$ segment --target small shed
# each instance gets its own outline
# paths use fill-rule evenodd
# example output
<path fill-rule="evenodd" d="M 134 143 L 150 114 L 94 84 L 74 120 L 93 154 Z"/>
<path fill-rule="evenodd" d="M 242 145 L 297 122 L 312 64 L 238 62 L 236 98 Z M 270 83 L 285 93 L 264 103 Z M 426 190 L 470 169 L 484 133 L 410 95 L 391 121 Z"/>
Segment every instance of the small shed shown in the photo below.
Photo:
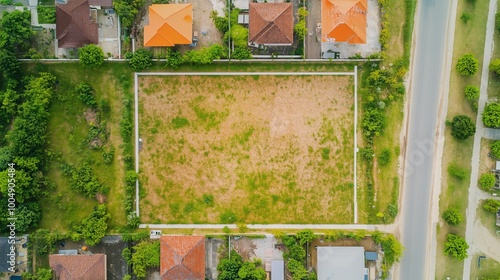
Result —
<path fill-rule="evenodd" d="M 272 260 L 271 265 L 271 280 L 284 280 L 284 261 L 282 260 Z"/>
<path fill-rule="evenodd" d="M 365 257 L 366 261 L 377 261 L 378 257 L 378 253 L 376 252 L 365 252 Z"/>

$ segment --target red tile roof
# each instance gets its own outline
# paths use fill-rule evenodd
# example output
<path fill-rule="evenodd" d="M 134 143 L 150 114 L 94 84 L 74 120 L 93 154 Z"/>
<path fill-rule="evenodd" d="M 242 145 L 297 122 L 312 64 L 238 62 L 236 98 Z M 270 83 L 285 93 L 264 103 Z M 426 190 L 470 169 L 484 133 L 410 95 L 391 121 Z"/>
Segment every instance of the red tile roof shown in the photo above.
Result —
<path fill-rule="evenodd" d="M 205 280 L 205 240 L 203 236 L 161 236 L 161 249 L 160 274 L 162 280 Z"/>
<path fill-rule="evenodd" d="M 322 0 L 322 42 L 346 42 L 352 44 L 362 44 L 366 43 L 366 27 L 367 5 L 367 0 Z"/>
<path fill-rule="evenodd" d="M 249 43 L 264 44 L 268 44 L 289 45 L 293 43 L 293 8 L 291 3 L 250 3 L 249 8 Z"/>
<path fill-rule="evenodd" d="M 68 0 L 67 4 L 57 3 L 56 8 L 56 37 L 58 40 L 58 44 L 59 48 L 76 48 L 88 44 L 98 44 L 98 25 L 90 20 L 90 6 L 88 0 Z"/>
<path fill-rule="evenodd" d="M 102 254 L 96 254 L 92 255 L 49 255 L 49 264 L 56 274 L 56 279 L 61 280 L 106 280 L 106 255 Z"/>

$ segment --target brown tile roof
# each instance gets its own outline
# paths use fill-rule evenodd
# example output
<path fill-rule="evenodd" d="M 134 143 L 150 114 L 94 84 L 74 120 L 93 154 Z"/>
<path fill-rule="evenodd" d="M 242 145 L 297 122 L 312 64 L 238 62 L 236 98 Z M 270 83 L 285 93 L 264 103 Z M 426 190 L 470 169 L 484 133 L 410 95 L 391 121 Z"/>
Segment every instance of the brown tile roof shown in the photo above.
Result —
<path fill-rule="evenodd" d="M 90 6 L 88 0 L 68 0 L 67 4 L 57 3 L 56 10 L 56 37 L 58 40 L 58 44 L 59 48 L 76 48 L 88 44 L 98 44 L 98 24 L 90 21 Z"/>
<path fill-rule="evenodd" d="M 249 10 L 249 42 L 259 44 L 270 44 L 289 45 L 293 43 L 293 8 L 291 3 L 250 3 Z"/>
<path fill-rule="evenodd" d="M 89 1 L 90 6 L 95 6 L 108 7 L 112 7 L 113 5 L 113 1 L 111 0 L 89 0 Z"/>
<path fill-rule="evenodd" d="M 162 280 L 176 280 L 180 279 L 187 280 L 205 280 L 205 240 L 203 236 L 161 236 L 161 263 L 160 274 Z"/>
<path fill-rule="evenodd" d="M 49 255 L 49 264 L 56 274 L 56 279 L 61 280 L 106 280 L 106 255 L 102 254 L 96 254 L 92 255 Z"/>

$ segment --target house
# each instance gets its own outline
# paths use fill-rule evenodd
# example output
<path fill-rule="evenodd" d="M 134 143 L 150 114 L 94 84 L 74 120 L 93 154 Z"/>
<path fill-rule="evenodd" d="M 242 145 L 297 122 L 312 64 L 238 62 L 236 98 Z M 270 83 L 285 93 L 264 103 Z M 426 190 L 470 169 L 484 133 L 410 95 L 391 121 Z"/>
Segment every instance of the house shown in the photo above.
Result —
<path fill-rule="evenodd" d="M 49 256 L 49 264 L 51 268 L 55 273 L 56 279 L 61 280 L 107 280 L 106 269 L 106 254 L 64 255 L 57 254 Z"/>
<path fill-rule="evenodd" d="M 344 42 L 350 44 L 366 44 L 367 14 L 367 0 L 321 0 L 321 42 Z"/>
<path fill-rule="evenodd" d="M 342 280 L 346 279 L 353 280 L 364 280 L 366 273 L 364 255 L 364 248 L 361 246 L 352 247 L 346 246 L 317 246 L 317 278 L 321 279 Z"/>
<path fill-rule="evenodd" d="M 58 48 L 77 48 L 87 44 L 98 44 L 98 25 L 96 22 L 96 13 L 91 14 L 89 0 L 69 0 L 64 3 L 57 2 L 56 9 L 56 37 L 58 41 Z"/>
<path fill-rule="evenodd" d="M 293 8 L 291 3 L 249 3 L 249 44 L 260 45 L 292 45 L 293 41 L 293 26 L 294 22 L 293 13 Z"/>
<path fill-rule="evenodd" d="M 10 261 L 10 257 L 11 256 L 7 255 L 11 253 L 11 244 L 8 243 L 9 238 L 7 237 L 0 237 L 0 272 L 2 273 L 6 273 L 10 272 L 9 269 L 11 266 L 8 262 Z"/>
<path fill-rule="evenodd" d="M 161 246 L 160 251 L 161 256 L 160 261 L 160 275 L 162 280 L 175 280 L 179 279 L 190 280 L 205 280 L 205 238 L 202 236 L 162 236 L 160 239 Z"/>
<path fill-rule="evenodd" d="M 113 1 L 111 0 L 89 0 L 89 3 L 90 7 L 95 9 L 112 8 L 113 6 Z"/>
<path fill-rule="evenodd" d="M 182 44 L 191 44 L 193 36 L 193 19 L 192 4 L 154 4 L 149 7 L 149 24 L 144 27 L 144 46 L 152 47 L 165 46 L 172 46 Z"/>

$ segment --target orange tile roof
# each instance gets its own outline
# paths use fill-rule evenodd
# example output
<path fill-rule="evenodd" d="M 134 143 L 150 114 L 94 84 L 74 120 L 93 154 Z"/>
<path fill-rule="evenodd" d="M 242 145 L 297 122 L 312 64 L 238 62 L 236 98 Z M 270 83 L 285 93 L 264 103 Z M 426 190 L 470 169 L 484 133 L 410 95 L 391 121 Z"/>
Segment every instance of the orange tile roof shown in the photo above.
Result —
<path fill-rule="evenodd" d="M 176 280 L 180 279 L 187 280 L 205 280 L 205 240 L 203 236 L 162 236 L 160 240 L 161 242 L 161 247 L 160 274 L 162 280 Z"/>
<path fill-rule="evenodd" d="M 193 19 L 192 4 L 154 4 L 149 7 L 149 25 L 144 27 L 144 46 L 173 46 L 177 44 L 192 44 L 192 27 Z"/>
<path fill-rule="evenodd" d="M 61 280 L 106 280 L 106 255 L 102 254 L 95 254 L 91 255 L 49 255 L 49 264 L 56 274 L 56 279 Z"/>
<path fill-rule="evenodd" d="M 249 42 L 259 44 L 272 44 L 289 45 L 293 43 L 293 8 L 291 3 L 250 3 L 249 8 Z"/>
<path fill-rule="evenodd" d="M 366 43 L 366 24 L 367 4 L 367 0 L 322 0 L 322 42 L 346 42 L 352 44 L 362 44 Z"/>

